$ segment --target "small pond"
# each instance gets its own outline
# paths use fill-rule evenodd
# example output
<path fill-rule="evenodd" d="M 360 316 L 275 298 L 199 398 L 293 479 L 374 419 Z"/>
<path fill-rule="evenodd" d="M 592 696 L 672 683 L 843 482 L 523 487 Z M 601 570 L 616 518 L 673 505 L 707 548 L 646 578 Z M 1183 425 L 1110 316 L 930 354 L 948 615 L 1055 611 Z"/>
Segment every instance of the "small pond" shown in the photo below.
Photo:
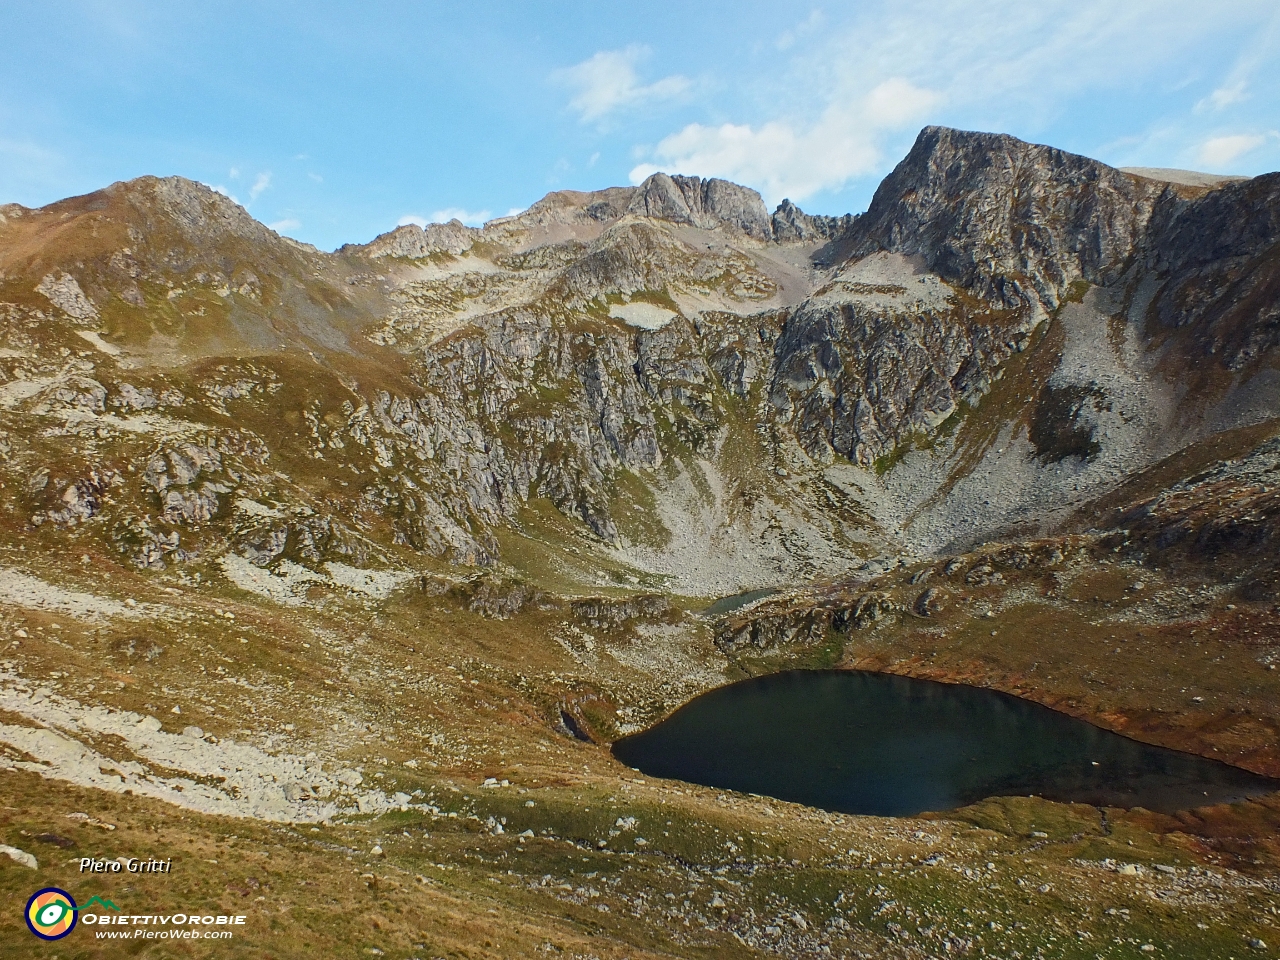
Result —
<path fill-rule="evenodd" d="M 793 671 L 734 683 L 699 696 L 653 728 L 617 741 L 612 749 L 618 760 L 649 775 L 770 796 L 844 813 L 895 816 L 948 810 L 994 796 L 1036 795 L 1051 800 L 1171 812 L 1280 790 L 1280 783 L 1210 759 L 1140 743 L 1025 700 L 985 689 L 857 671 Z"/>
<path fill-rule="evenodd" d="M 732 611 L 779 592 L 776 588 L 761 588 L 723 597 L 715 601 L 702 611 L 702 616 L 712 618 L 722 616 Z"/>

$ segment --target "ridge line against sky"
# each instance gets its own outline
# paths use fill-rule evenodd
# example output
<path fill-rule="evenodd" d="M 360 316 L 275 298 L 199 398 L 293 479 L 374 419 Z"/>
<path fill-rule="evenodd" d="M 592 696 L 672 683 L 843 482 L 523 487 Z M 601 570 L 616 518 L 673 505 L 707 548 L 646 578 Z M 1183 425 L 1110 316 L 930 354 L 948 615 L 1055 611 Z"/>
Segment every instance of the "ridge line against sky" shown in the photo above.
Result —
<path fill-rule="evenodd" d="M 1280 168 L 1280 7 L 1255 0 L 1207 4 L 1185 0 L 909 1 L 835 5 L 748 2 L 612 7 L 582 3 L 434 3 L 232 2 L 179 7 L 153 0 L 10 1 L 0 13 L 10 55 L 0 65 L 0 201 L 36 206 L 137 176 L 179 174 L 220 188 L 273 228 L 326 249 L 368 239 L 401 223 L 459 220 L 472 224 L 520 210 L 550 191 L 637 183 L 654 170 L 724 177 L 756 188 L 771 207 L 786 196 L 816 213 L 858 212 L 926 123 L 1005 132 L 1124 166 L 1178 167 L 1250 175 Z"/>

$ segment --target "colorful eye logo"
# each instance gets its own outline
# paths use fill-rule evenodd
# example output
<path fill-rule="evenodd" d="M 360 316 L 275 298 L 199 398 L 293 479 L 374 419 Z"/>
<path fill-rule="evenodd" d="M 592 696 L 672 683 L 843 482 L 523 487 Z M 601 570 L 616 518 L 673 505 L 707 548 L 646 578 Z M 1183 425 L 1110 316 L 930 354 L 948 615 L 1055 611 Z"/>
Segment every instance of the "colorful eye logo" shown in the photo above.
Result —
<path fill-rule="evenodd" d="M 50 887 L 36 892 L 28 901 L 25 916 L 28 927 L 35 936 L 48 941 L 61 939 L 69 934 L 77 923 L 77 906 L 70 894 L 58 888 Z"/>

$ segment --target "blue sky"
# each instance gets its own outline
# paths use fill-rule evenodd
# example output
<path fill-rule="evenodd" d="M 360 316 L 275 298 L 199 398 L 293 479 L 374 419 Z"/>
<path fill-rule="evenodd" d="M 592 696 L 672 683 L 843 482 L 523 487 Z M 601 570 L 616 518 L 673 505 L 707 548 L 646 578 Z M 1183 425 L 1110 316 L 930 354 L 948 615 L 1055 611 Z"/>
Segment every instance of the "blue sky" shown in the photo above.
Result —
<path fill-rule="evenodd" d="M 329 2 L 175 3 L 164 0 L 6 0 L 0 8 L 0 201 L 36 206 L 134 176 L 180 174 L 222 189 L 281 232 L 326 248 L 366 240 L 403 222 L 459 217 L 470 223 L 522 209 L 552 189 L 590 189 L 637 181 L 654 169 L 731 178 L 759 189 L 771 206 L 787 195 L 811 212 L 840 213 L 864 209 L 878 182 L 906 152 L 920 127 L 930 123 L 1006 132 L 1124 165 L 1171 166 L 1251 175 L 1280 168 L 1280 4 L 1250 0 L 905 0 L 835 4 L 771 2 L 702 3 Z"/>

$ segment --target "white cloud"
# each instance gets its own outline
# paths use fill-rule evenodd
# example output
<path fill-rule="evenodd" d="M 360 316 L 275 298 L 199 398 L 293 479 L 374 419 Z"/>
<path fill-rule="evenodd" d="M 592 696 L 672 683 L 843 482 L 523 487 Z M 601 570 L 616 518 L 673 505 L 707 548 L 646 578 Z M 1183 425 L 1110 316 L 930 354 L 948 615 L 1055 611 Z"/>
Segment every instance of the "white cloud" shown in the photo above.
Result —
<path fill-rule="evenodd" d="M 291 230 L 295 230 L 301 226 L 300 221 L 292 218 L 288 218 L 270 223 L 268 227 L 278 233 L 284 233 Z"/>
<path fill-rule="evenodd" d="M 1199 101 L 1194 108 L 1196 112 L 1203 112 L 1209 110 L 1218 111 L 1247 99 L 1246 91 L 1247 83 L 1243 80 L 1239 80 L 1228 86 L 1224 85 L 1215 90 L 1207 97 Z"/>
<path fill-rule="evenodd" d="M 756 186 L 771 206 L 786 197 L 799 201 L 825 188 L 839 187 L 851 178 L 875 171 L 882 158 L 878 142 L 884 132 L 919 122 L 941 99 L 937 92 L 917 87 L 902 78 L 892 78 L 877 85 L 853 103 L 832 103 L 815 122 L 805 127 L 785 121 L 772 121 L 758 126 L 727 124 L 712 128 L 694 123 L 660 141 L 654 151 L 657 163 L 641 163 L 630 172 L 632 183 L 638 183 L 657 170 L 721 177 Z"/>
<path fill-rule="evenodd" d="M 254 202 L 264 191 L 270 187 L 272 179 L 272 174 L 268 171 L 259 174 L 250 190 L 250 203 Z"/>
<path fill-rule="evenodd" d="M 648 47 L 633 45 L 621 50 L 598 52 L 590 58 L 574 66 L 552 72 L 552 81 L 575 91 L 568 105 L 578 112 L 583 122 L 599 121 L 616 110 L 649 102 L 679 97 L 690 89 L 690 81 L 681 75 L 671 75 L 647 85 L 641 84 L 636 68 L 637 64 L 649 55 Z"/>
<path fill-rule="evenodd" d="M 312 172 L 308 173 L 308 177 L 312 180 L 317 183 L 322 183 L 324 178 L 320 175 Z"/>
<path fill-rule="evenodd" d="M 775 42 L 776 48 L 784 51 L 789 49 L 800 39 L 814 32 L 826 22 L 826 17 L 820 9 L 814 9 L 805 20 L 780 34 Z"/>
<path fill-rule="evenodd" d="M 431 222 L 444 223 L 456 219 L 469 226 L 479 226 L 492 217 L 490 210 L 469 211 L 463 208 L 451 207 L 433 212 L 430 217 Z"/>
<path fill-rule="evenodd" d="M 1266 137 L 1262 135 L 1238 134 L 1211 138 L 1200 145 L 1196 153 L 1197 161 L 1204 166 L 1213 169 L 1220 169 L 1227 166 L 1240 157 L 1254 150 L 1265 142 Z"/>
<path fill-rule="evenodd" d="M 425 228 L 429 223 L 446 223 L 455 218 L 467 226 L 480 226 L 492 216 L 490 210 L 469 211 L 463 208 L 451 207 L 433 212 L 428 218 L 420 215 L 410 214 L 401 217 L 397 222 L 397 226 L 412 224 Z"/>
<path fill-rule="evenodd" d="M 919 124 L 942 123 L 1054 139 L 1068 132 L 1077 143 L 1089 139 L 1089 126 L 1069 126 L 1089 99 L 1130 93 L 1180 64 L 1193 63 L 1209 43 L 1237 39 L 1244 29 L 1267 35 L 1207 100 L 1225 107 L 1254 89 L 1241 83 L 1254 63 L 1272 63 L 1276 30 L 1256 29 L 1270 21 L 1280 25 L 1272 0 L 1243 0 L 1207 8 L 1201 0 L 1045 0 L 1033 4 L 1020 0 L 869 0 L 854 6 L 841 22 L 820 24 L 808 41 L 750 86 L 751 114 L 727 117 L 729 122 L 687 124 L 639 153 L 633 181 L 657 169 L 734 179 L 757 188 L 772 202 L 786 195 L 797 200 L 865 176 L 882 175 L 901 151 L 905 134 Z M 1178 152 L 1210 135 L 1194 128 L 1189 103 L 1177 136 Z M 797 27 L 780 44 L 796 43 Z"/>
<path fill-rule="evenodd" d="M 231 167 L 229 173 L 230 179 L 236 179 L 239 177 L 240 173 L 239 169 L 235 167 Z"/>
<path fill-rule="evenodd" d="M 917 87 L 903 78 L 891 78 L 878 85 L 867 94 L 863 109 L 865 121 L 880 129 L 895 129 L 913 123 L 939 103 L 942 97 L 938 92 Z"/>

